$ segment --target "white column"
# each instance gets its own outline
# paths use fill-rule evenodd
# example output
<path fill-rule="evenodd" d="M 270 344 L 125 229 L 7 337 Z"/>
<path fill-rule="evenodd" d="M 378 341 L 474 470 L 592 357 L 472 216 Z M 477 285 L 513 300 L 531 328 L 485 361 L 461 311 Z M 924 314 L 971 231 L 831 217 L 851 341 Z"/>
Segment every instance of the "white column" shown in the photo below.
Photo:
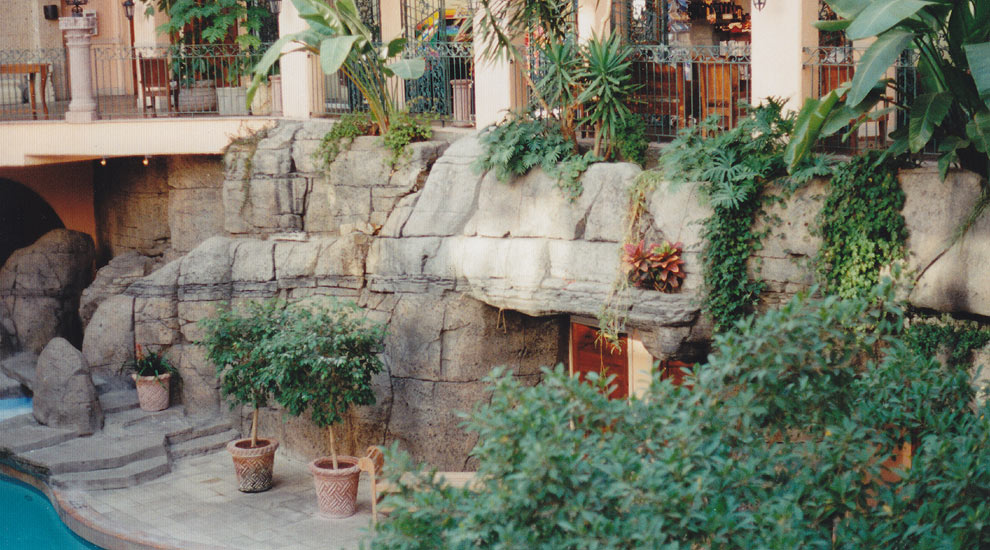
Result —
<path fill-rule="evenodd" d="M 474 87 L 476 114 L 475 119 L 477 128 L 482 128 L 501 121 L 513 106 L 520 105 L 526 100 L 519 72 L 521 69 L 506 61 L 489 62 L 483 61 L 477 57 L 484 48 L 484 43 L 476 32 L 474 38 L 475 66 L 475 83 Z M 478 10 L 475 15 L 474 29 L 478 29 L 482 15 L 482 11 Z M 513 97 L 520 94 L 524 97 Z"/>
<path fill-rule="evenodd" d="M 309 118 L 313 105 L 313 83 L 314 69 L 307 53 L 303 52 L 285 54 L 280 61 L 281 71 L 282 103 L 283 115 L 288 118 Z M 279 19 L 279 31 L 281 36 L 307 29 L 307 24 L 299 17 L 298 12 L 292 2 L 283 1 Z M 290 51 L 298 48 L 298 44 L 290 44 L 282 51 Z"/>
<path fill-rule="evenodd" d="M 90 22 L 81 17 L 64 17 L 59 19 L 59 27 L 65 34 L 68 53 L 68 62 L 71 85 L 71 98 L 65 118 L 66 122 L 89 122 L 97 119 L 97 104 L 93 95 L 90 52 L 91 45 Z"/>
<path fill-rule="evenodd" d="M 803 68 L 805 59 L 804 48 L 817 45 L 817 30 L 811 25 L 818 18 L 818 0 L 768 0 L 762 12 L 752 8 L 752 38 L 751 42 L 752 66 L 752 88 L 751 103 L 758 104 L 770 96 L 783 98 L 790 109 L 799 110 L 804 100 L 810 93 L 810 80 Z"/>

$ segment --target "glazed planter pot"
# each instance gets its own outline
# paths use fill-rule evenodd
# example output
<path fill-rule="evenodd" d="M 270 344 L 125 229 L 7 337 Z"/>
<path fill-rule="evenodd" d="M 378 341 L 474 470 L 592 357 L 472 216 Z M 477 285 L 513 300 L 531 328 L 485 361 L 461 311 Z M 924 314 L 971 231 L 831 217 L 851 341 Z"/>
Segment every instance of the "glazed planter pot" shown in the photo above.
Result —
<path fill-rule="evenodd" d="M 278 441 L 258 438 L 259 447 L 251 447 L 251 438 L 230 441 L 226 447 L 233 460 L 239 491 L 250 493 L 266 491 L 272 487 L 274 454 L 279 445 Z"/>
<path fill-rule="evenodd" d="M 153 412 L 167 409 L 169 405 L 170 385 L 171 374 L 163 374 L 156 376 L 142 376 L 132 375 L 136 386 L 140 408 L 146 411 Z"/>
<path fill-rule="evenodd" d="M 309 470 L 313 474 L 320 515 L 327 518 L 347 518 L 355 513 L 357 493 L 360 474 L 357 458 L 349 456 L 337 456 L 339 469 L 333 469 L 333 463 L 331 457 L 320 457 L 309 464 Z"/>

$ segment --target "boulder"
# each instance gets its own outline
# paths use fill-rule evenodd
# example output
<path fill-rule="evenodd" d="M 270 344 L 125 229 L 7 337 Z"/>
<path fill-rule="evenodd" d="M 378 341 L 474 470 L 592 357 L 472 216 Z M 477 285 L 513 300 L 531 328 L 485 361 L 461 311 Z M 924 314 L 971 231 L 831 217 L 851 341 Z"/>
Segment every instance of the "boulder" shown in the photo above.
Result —
<path fill-rule="evenodd" d="M 95 253 L 93 239 L 85 233 L 63 229 L 58 229 L 47 233 L 30 246 L 14 252 L 0 271 L 0 343 L 7 352 L 26 351 L 38 354 L 52 338 L 60 336 L 79 343 L 82 335 L 78 313 L 81 293 L 91 280 Z"/>
<path fill-rule="evenodd" d="M 107 265 L 99 269 L 93 282 L 81 294 L 79 312 L 84 331 L 100 304 L 106 299 L 111 296 L 123 293 L 131 283 L 149 274 L 154 268 L 156 264 L 154 259 L 140 254 L 134 251 L 127 251 L 111 260 Z"/>
<path fill-rule="evenodd" d="M 119 371 L 126 361 L 133 358 L 135 346 L 134 319 L 134 298 L 126 295 L 114 295 L 103 301 L 97 309 L 84 335 L 82 351 L 88 365 L 98 372 L 107 373 Z"/>
<path fill-rule="evenodd" d="M 84 435 L 92 434 L 102 428 L 104 417 L 86 359 L 83 354 L 63 338 L 54 338 L 45 346 L 38 359 L 34 384 L 33 415 L 38 422 L 51 427 L 73 429 Z"/>

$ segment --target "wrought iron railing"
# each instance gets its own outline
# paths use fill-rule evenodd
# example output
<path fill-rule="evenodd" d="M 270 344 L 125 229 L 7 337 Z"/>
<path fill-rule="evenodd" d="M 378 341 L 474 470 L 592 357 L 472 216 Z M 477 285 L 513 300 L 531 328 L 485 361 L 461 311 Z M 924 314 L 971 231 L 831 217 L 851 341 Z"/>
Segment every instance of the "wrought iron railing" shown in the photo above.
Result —
<path fill-rule="evenodd" d="M 646 45 L 634 46 L 631 71 L 634 83 L 638 86 L 630 102 L 630 109 L 645 121 L 647 137 L 655 141 L 669 140 L 676 136 L 679 130 L 712 116 L 722 128 L 732 128 L 745 113 L 740 102 L 749 102 L 751 93 L 751 70 L 749 46 L 729 43 L 724 46 L 686 46 Z M 546 72 L 538 53 L 532 53 L 525 68 L 519 68 L 520 73 L 527 69 L 535 83 Z M 538 113 L 539 107 L 533 104 L 532 94 L 521 89 L 516 92 L 517 97 L 525 97 L 529 104 L 522 107 Z"/>
<path fill-rule="evenodd" d="M 475 111 L 473 86 L 474 82 L 474 67 L 473 44 L 469 42 L 441 42 L 411 44 L 406 51 L 406 57 L 421 57 L 425 59 L 426 71 L 420 79 L 405 82 L 405 95 L 406 103 L 412 113 L 430 113 L 441 120 L 462 124 L 473 124 Z"/>
<path fill-rule="evenodd" d="M 246 104 L 246 92 L 253 68 L 268 45 L 253 49 L 245 49 L 233 44 L 202 45 L 138 46 L 133 48 L 125 46 L 93 46 L 91 56 L 92 72 L 100 119 L 127 118 L 149 116 L 179 116 L 200 115 L 223 116 L 245 116 L 252 112 Z M 264 105 L 264 93 L 254 107 L 258 114 L 269 114 L 271 105 Z"/>
<path fill-rule="evenodd" d="M 864 149 L 885 148 L 891 143 L 890 133 L 907 124 L 903 110 L 892 107 L 909 103 L 918 93 L 917 53 L 910 50 L 901 55 L 889 71 L 887 77 L 893 79 L 894 87 L 872 112 L 867 114 L 858 128 L 851 132 L 847 130 L 821 141 L 821 149 L 841 153 L 855 153 Z M 854 77 L 856 66 L 866 49 L 861 47 L 841 46 L 831 47 L 805 48 L 806 60 L 804 66 L 810 73 L 812 97 L 822 97 Z M 933 141 L 924 153 L 935 153 L 937 146 Z"/>
<path fill-rule="evenodd" d="M 405 57 L 423 57 L 427 68 L 420 79 L 404 82 L 398 90 L 399 99 L 403 99 L 410 112 L 430 114 L 443 122 L 473 124 L 475 110 L 474 93 L 474 69 L 473 48 L 471 43 L 450 42 L 446 43 L 424 43 L 407 46 Z M 311 55 L 313 105 L 310 112 L 315 115 L 336 115 L 366 110 L 366 105 L 359 91 L 341 71 L 328 75 L 324 74 L 317 59 Z"/>
<path fill-rule="evenodd" d="M 0 120 L 5 121 L 21 120 L 63 119 L 69 97 L 65 49 L 0 50 Z"/>

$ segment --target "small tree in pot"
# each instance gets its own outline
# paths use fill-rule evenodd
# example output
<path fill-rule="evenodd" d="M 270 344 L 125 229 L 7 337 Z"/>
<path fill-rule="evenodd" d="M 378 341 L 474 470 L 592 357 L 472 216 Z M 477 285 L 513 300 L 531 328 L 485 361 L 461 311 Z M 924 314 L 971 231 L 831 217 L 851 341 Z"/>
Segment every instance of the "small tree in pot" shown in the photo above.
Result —
<path fill-rule="evenodd" d="M 200 322 L 207 335 L 200 343 L 206 348 L 208 358 L 215 365 L 220 382 L 221 394 L 230 401 L 231 408 L 237 405 L 252 405 L 253 409 L 250 438 L 231 441 L 226 447 L 232 456 L 238 481 L 238 489 L 243 492 L 260 492 L 269 489 L 272 484 L 274 454 L 279 445 L 276 440 L 259 438 L 257 434 L 259 409 L 268 405 L 269 399 L 277 390 L 271 356 L 265 352 L 272 347 L 264 344 L 281 330 L 285 305 L 276 300 L 263 303 L 249 302 L 243 311 L 237 312 L 225 305 L 218 309 L 216 315 Z"/>
<path fill-rule="evenodd" d="M 272 367 L 277 373 L 279 387 L 275 398 L 291 415 L 300 415 L 309 410 L 312 421 L 329 432 L 331 456 L 318 458 L 310 463 L 322 515 L 329 517 L 348 517 L 354 513 L 359 474 L 358 459 L 350 456 L 338 456 L 333 426 L 342 420 L 352 405 L 370 405 L 376 403 L 371 378 L 382 369 L 382 362 L 378 355 L 382 349 L 385 333 L 384 326 L 367 318 L 363 310 L 354 304 L 331 301 L 328 306 L 310 307 L 299 305 L 290 306 L 278 338 L 269 340 L 266 355 L 272 356 Z"/>

